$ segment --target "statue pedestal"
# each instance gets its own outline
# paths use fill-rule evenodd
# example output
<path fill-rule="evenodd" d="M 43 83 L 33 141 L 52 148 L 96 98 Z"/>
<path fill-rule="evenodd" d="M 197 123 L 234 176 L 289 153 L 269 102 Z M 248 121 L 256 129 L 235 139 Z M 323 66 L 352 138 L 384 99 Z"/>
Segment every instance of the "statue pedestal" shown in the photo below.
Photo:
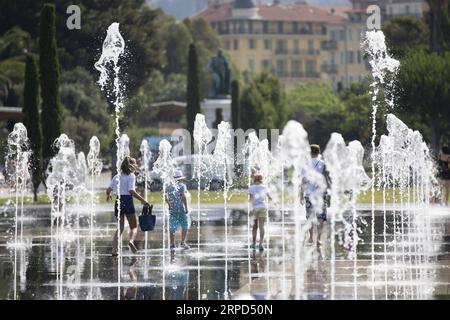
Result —
<path fill-rule="evenodd" d="M 209 128 L 218 128 L 213 124 L 216 120 L 216 115 L 218 111 L 216 110 L 221 110 L 222 118 L 223 121 L 229 122 L 231 127 L 232 116 L 231 113 L 231 99 L 227 98 L 220 98 L 216 99 L 206 99 L 201 103 L 202 114 L 204 114 L 206 123 Z"/>

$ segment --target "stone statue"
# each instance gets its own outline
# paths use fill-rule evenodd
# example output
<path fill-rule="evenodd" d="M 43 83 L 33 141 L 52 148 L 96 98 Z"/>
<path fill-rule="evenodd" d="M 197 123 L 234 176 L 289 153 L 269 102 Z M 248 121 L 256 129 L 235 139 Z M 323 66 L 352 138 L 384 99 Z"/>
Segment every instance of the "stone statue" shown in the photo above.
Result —
<path fill-rule="evenodd" d="M 217 55 L 211 58 L 209 62 L 208 67 L 212 75 L 213 82 L 213 86 L 211 94 L 211 98 L 216 98 L 228 96 L 230 93 L 230 73 L 231 75 L 229 64 L 227 59 L 224 55 L 222 50 L 219 50 Z"/>

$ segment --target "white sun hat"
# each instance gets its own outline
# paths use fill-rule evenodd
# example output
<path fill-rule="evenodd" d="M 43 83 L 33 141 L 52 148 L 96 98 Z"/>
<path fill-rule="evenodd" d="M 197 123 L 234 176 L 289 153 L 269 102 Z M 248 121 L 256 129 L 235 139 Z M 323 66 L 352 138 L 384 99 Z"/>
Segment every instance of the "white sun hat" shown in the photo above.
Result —
<path fill-rule="evenodd" d="M 178 181 L 181 180 L 186 179 L 186 178 L 181 170 L 176 170 L 174 174 L 173 178 Z"/>

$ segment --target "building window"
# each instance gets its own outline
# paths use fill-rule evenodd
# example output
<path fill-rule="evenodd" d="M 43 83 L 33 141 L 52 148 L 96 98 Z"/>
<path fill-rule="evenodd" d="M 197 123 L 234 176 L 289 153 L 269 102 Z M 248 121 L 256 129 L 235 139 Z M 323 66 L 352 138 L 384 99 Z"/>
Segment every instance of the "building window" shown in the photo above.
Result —
<path fill-rule="evenodd" d="M 238 39 L 234 39 L 233 42 L 233 49 L 235 50 L 239 50 L 239 41 Z"/>
<path fill-rule="evenodd" d="M 287 74 L 287 65 L 286 60 L 277 60 L 277 75 L 281 77 L 285 77 Z"/>
<path fill-rule="evenodd" d="M 312 60 L 308 60 L 306 63 L 306 72 L 308 76 L 311 76 L 315 74 L 316 72 L 316 61 Z"/>
<path fill-rule="evenodd" d="M 410 6 L 409 5 L 405 5 L 405 11 L 406 15 L 409 15 L 410 13 Z"/>
<path fill-rule="evenodd" d="M 336 41 L 338 40 L 337 33 L 337 31 L 335 30 L 331 30 L 330 33 L 330 39 Z"/>
<path fill-rule="evenodd" d="M 230 50 L 231 49 L 230 40 L 226 40 L 225 43 L 225 48 L 226 50 Z"/>
<path fill-rule="evenodd" d="M 277 40 L 276 45 L 276 49 L 277 53 L 286 53 L 286 40 Z"/>
<path fill-rule="evenodd" d="M 241 33 L 245 33 L 246 29 L 245 31 L 245 21 L 239 21 L 239 28 L 238 32 Z"/>
<path fill-rule="evenodd" d="M 284 32 L 284 23 L 281 21 L 279 21 L 278 24 L 278 32 L 279 34 L 283 34 Z"/>
<path fill-rule="evenodd" d="M 248 23 L 248 31 L 249 33 L 253 33 L 253 21 L 250 20 Z"/>
<path fill-rule="evenodd" d="M 358 59 L 357 57 L 358 61 L 358 64 L 362 64 L 363 60 L 362 62 L 362 54 L 361 50 L 358 50 Z"/>
<path fill-rule="evenodd" d="M 340 33 L 340 41 L 345 41 L 345 30 L 340 30 L 339 35 Z"/>
<path fill-rule="evenodd" d="M 353 64 L 354 62 L 354 52 L 351 48 L 348 52 L 348 60 L 349 64 Z"/>
<path fill-rule="evenodd" d="M 262 64 L 262 69 L 265 71 L 270 71 L 271 66 L 270 61 L 271 60 L 264 59 L 263 61 L 262 59 L 261 66 Z"/>
<path fill-rule="evenodd" d="M 340 51 L 340 64 L 345 64 L 345 53 L 344 51 Z"/>
<path fill-rule="evenodd" d="M 263 24 L 263 32 L 264 34 L 268 34 L 269 32 L 269 23 L 266 21 L 264 21 Z"/>
<path fill-rule="evenodd" d="M 297 39 L 295 39 L 294 42 L 294 52 L 295 54 L 299 54 L 300 52 L 300 41 Z"/>
<path fill-rule="evenodd" d="M 330 61 L 331 65 L 335 65 L 336 63 L 336 56 L 335 52 L 331 52 L 331 57 Z"/>
<path fill-rule="evenodd" d="M 249 49 L 251 50 L 255 50 L 256 48 L 256 43 L 255 39 L 249 39 Z"/>
<path fill-rule="evenodd" d="M 292 63 L 292 77 L 300 77 L 301 75 L 301 61 L 299 60 L 293 60 Z"/>
<path fill-rule="evenodd" d="M 264 42 L 264 46 L 265 50 L 271 50 L 272 48 L 272 40 L 270 39 L 265 39 Z"/>
<path fill-rule="evenodd" d="M 312 39 L 308 40 L 308 53 L 310 54 L 314 54 L 314 40 L 310 40 Z"/>
<path fill-rule="evenodd" d="M 254 61 L 253 59 L 249 59 L 249 69 L 250 73 L 254 73 L 254 69 L 255 65 L 254 66 Z"/>
<path fill-rule="evenodd" d="M 293 28 L 293 33 L 298 34 L 300 29 L 299 27 L 299 23 L 296 21 L 294 21 L 292 26 Z"/>
<path fill-rule="evenodd" d="M 349 41 L 353 41 L 353 33 L 351 29 L 349 29 L 348 32 L 348 39 Z"/>

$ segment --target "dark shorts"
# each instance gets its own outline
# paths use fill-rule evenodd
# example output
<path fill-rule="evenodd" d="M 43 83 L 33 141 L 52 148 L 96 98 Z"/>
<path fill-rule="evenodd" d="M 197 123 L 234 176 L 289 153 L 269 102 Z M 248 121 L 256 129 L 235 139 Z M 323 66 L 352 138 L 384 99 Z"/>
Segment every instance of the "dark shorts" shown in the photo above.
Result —
<path fill-rule="evenodd" d="M 130 195 L 121 195 L 120 198 L 120 214 L 123 215 L 128 215 L 135 214 L 135 209 L 133 199 L 134 198 Z M 118 199 L 116 199 L 115 206 L 115 215 L 117 218 L 118 214 Z"/>
<path fill-rule="evenodd" d="M 314 208 L 313 205 L 308 197 L 305 197 L 306 213 L 306 218 L 309 220 L 314 213 L 316 214 L 316 218 L 320 220 L 327 221 L 327 195 L 324 195 L 323 198 L 322 208 Z"/>

